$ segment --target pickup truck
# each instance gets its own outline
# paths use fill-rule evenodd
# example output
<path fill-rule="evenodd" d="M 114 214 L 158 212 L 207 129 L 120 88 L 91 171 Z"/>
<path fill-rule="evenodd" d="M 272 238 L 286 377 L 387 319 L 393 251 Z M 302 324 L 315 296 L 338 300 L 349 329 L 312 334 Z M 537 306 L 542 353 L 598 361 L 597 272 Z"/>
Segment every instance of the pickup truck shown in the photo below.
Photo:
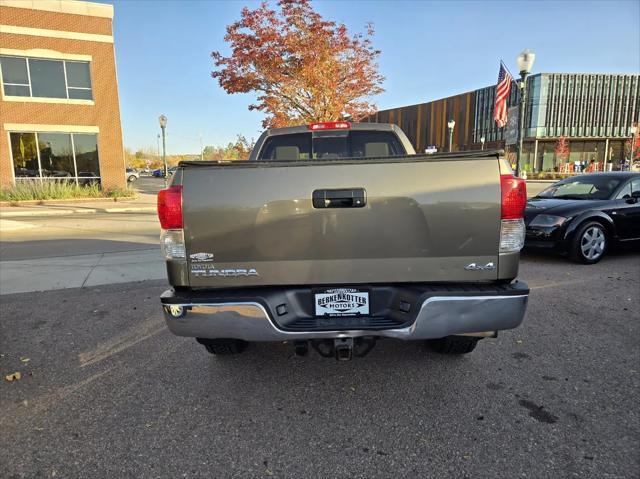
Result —
<path fill-rule="evenodd" d="M 437 352 L 459 354 L 472 352 L 479 340 L 522 324 L 530 291 L 525 283 L 516 280 L 525 231 L 523 216 L 526 200 L 525 181 L 515 177 L 500 151 L 473 151 L 418 156 L 403 132 L 393 124 L 330 122 L 268 130 L 261 135 L 247 161 L 182 161 L 167 188 L 157 195 L 162 245 L 171 289 L 160 295 L 168 330 L 179 336 L 193 337 L 215 355 L 240 353 L 250 342 L 281 341 L 292 343 L 298 355 L 307 354 L 310 345 L 323 356 L 346 360 L 368 353 L 380 338 L 427 341 Z"/>

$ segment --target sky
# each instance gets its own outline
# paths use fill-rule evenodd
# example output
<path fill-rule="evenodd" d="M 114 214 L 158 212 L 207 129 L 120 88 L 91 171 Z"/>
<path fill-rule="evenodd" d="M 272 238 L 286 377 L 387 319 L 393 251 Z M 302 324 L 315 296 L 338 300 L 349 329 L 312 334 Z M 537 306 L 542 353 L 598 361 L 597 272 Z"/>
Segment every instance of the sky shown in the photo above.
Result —
<path fill-rule="evenodd" d="M 517 73 L 516 56 L 526 47 L 537 53 L 533 72 L 640 73 L 640 0 L 616 1 L 428 1 L 314 0 L 314 8 L 327 19 L 344 23 L 351 33 L 364 31 L 366 22 L 373 22 L 375 29 L 374 46 L 382 51 L 379 61 L 380 71 L 386 78 L 383 86 L 386 91 L 373 99 L 380 110 L 424 102 L 495 84 L 500 58 L 513 73 Z M 238 19 L 243 6 L 256 8 L 258 1 L 178 1 L 102 0 L 115 5 L 114 30 L 124 144 L 130 148 L 157 147 L 158 115 L 167 115 L 167 154 L 199 153 L 201 136 L 204 145 L 224 145 L 240 134 L 256 139 L 260 133 L 263 114 L 246 109 L 255 97 L 250 94 L 227 95 L 210 76 L 213 65 L 210 55 L 212 51 L 230 52 L 224 41 L 225 27 Z"/>

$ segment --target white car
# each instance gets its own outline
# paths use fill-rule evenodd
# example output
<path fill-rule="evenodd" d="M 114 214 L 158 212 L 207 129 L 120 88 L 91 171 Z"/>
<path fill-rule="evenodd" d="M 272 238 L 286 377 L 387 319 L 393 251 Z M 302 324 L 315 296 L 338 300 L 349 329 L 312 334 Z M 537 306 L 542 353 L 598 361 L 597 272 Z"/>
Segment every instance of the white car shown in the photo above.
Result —
<path fill-rule="evenodd" d="M 126 172 L 125 175 L 127 179 L 127 182 L 130 183 L 134 182 L 138 180 L 140 176 L 138 172 L 131 168 L 126 168 Z"/>

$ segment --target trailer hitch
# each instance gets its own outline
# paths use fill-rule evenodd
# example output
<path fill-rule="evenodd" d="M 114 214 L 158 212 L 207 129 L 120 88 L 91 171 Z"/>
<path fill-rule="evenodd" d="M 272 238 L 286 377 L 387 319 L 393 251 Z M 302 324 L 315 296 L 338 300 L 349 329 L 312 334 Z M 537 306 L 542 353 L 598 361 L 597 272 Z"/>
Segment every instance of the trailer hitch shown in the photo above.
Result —
<path fill-rule="evenodd" d="M 327 358 L 334 357 L 339 361 L 348 361 L 354 357 L 363 357 L 372 350 L 376 343 L 376 337 L 359 337 L 357 338 L 344 338 L 313 340 L 310 341 L 312 347 L 323 357 Z"/>
<path fill-rule="evenodd" d="M 353 338 L 339 338 L 334 340 L 334 344 L 335 356 L 338 361 L 348 361 L 352 359 L 353 353 L 353 345 L 354 341 Z"/>

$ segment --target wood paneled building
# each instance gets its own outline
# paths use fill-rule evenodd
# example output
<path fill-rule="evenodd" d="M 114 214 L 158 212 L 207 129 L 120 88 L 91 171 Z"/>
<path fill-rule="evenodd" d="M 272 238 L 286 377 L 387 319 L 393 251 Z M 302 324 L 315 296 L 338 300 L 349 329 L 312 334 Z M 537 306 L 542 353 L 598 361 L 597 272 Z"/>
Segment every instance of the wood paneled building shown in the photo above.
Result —
<path fill-rule="evenodd" d="M 396 124 L 402 128 L 413 144 L 416 151 L 421 152 L 430 146 L 435 146 L 440 151 L 446 150 L 448 145 L 448 135 L 447 122 L 451 119 L 455 120 L 456 124 L 453 137 L 453 150 L 460 150 L 472 149 L 475 113 L 476 91 L 466 93 L 426 103 L 380 111 L 370 117 L 366 121 Z"/>

